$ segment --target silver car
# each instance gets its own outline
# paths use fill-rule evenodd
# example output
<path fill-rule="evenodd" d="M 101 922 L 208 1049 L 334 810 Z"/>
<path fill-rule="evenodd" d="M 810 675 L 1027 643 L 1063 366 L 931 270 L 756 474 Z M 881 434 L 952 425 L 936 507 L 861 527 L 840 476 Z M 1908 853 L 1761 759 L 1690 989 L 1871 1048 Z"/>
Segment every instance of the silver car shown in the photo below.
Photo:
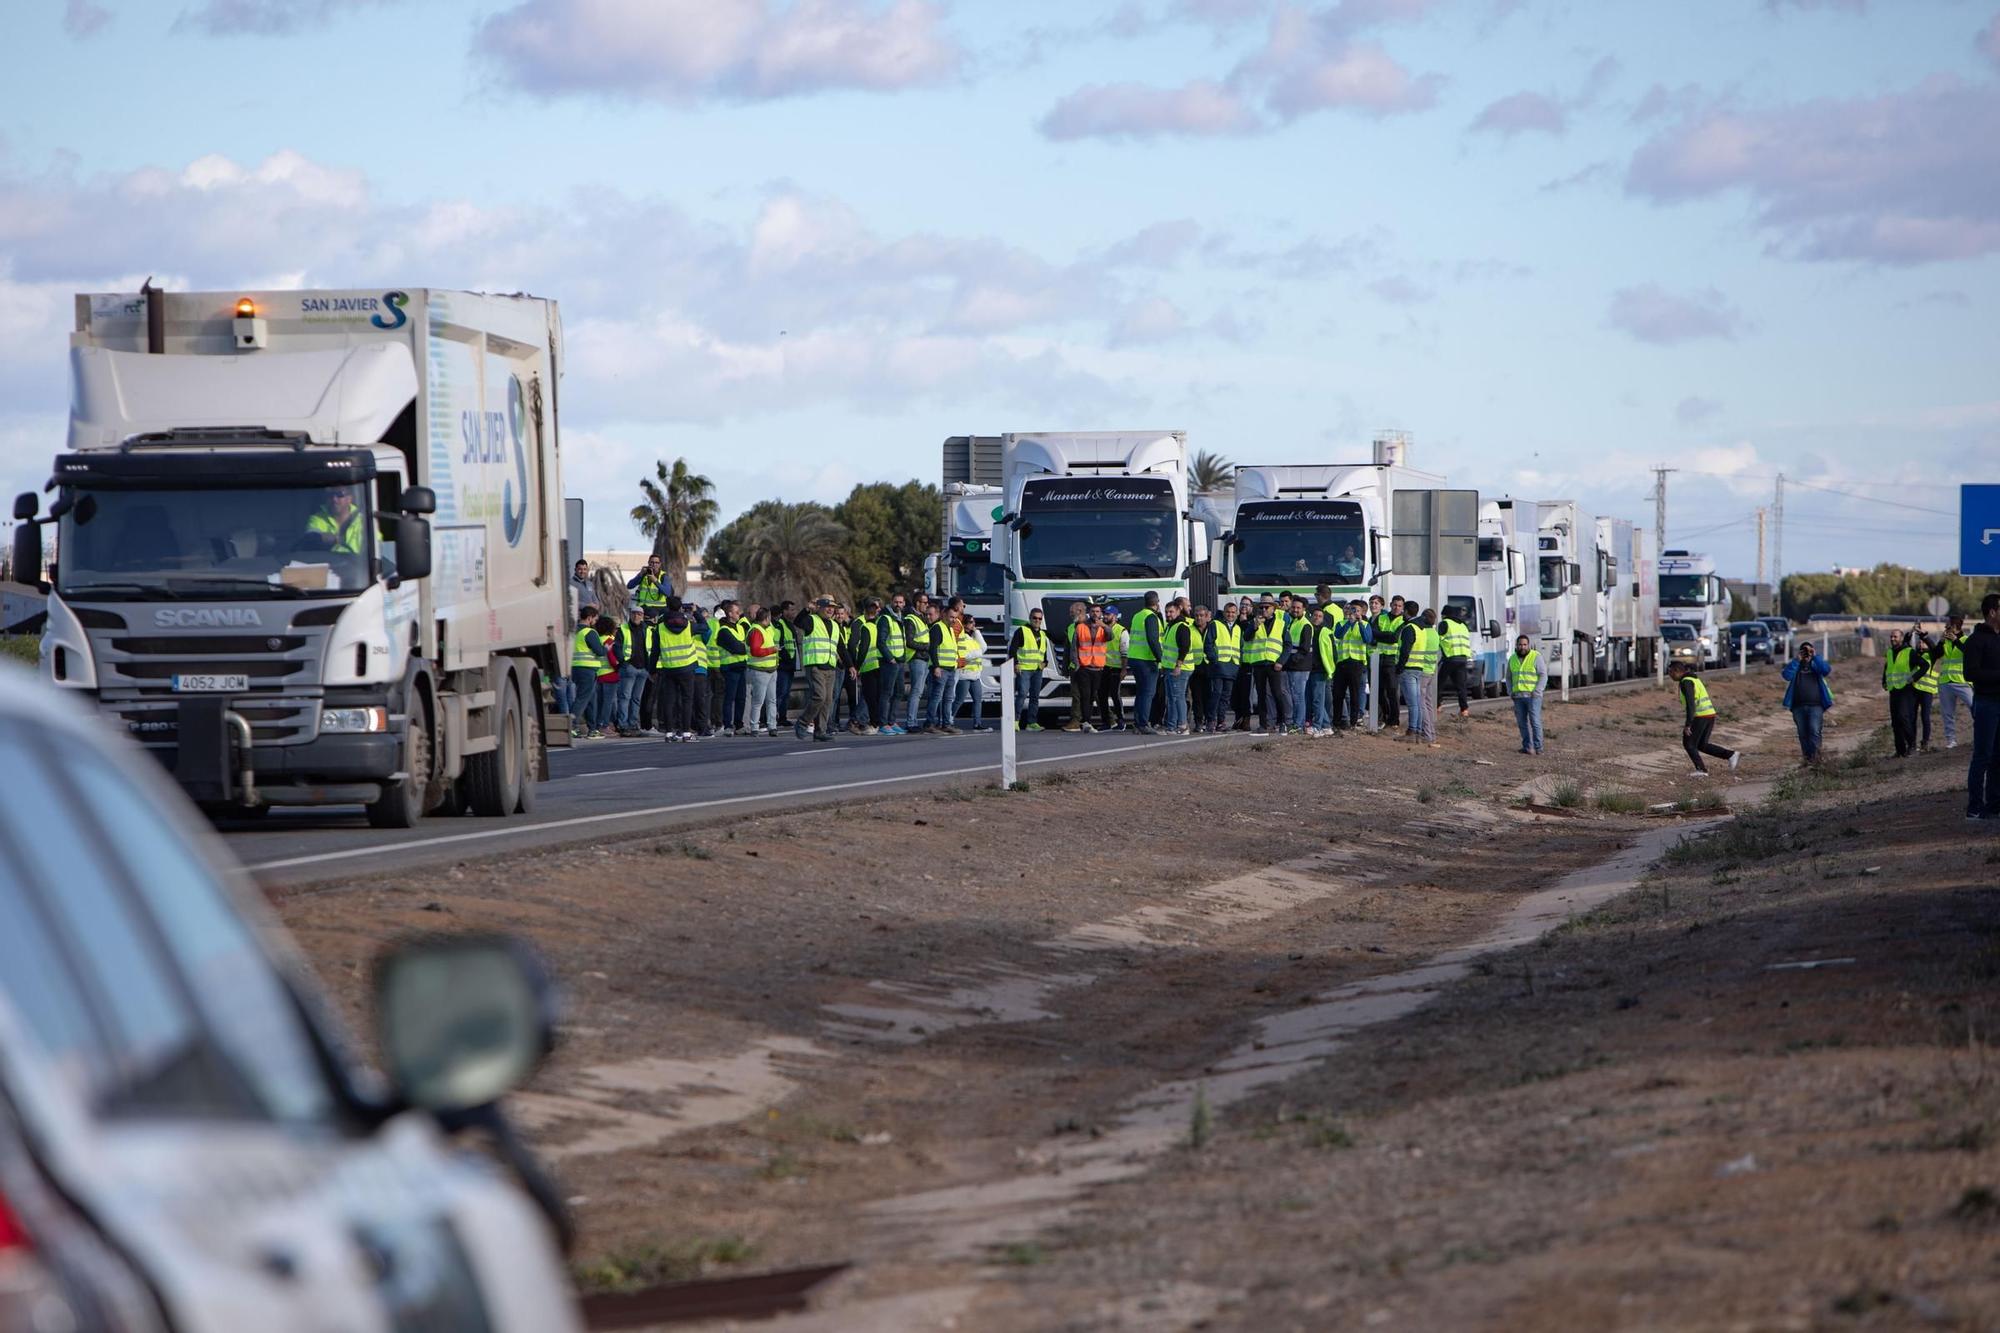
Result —
<path fill-rule="evenodd" d="M 378 966 L 375 992 L 386 1078 L 356 1064 L 304 969 L 220 845 L 149 756 L 22 672 L 0 666 L 0 768 L 9 786 L 0 808 L 0 1333 L 124 1330 L 236 1333 L 251 1329 L 571 1331 L 580 1325 L 561 1259 L 559 1204 L 498 1113 L 495 1102 L 546 1054 L 551 1027 L 546 981 L 518 945 L 495 938 L 436 939 L 401 949 Z M 509 1168 L 455 1147 L 450 1132 L 477 1124 L 501 1143 Z"/>

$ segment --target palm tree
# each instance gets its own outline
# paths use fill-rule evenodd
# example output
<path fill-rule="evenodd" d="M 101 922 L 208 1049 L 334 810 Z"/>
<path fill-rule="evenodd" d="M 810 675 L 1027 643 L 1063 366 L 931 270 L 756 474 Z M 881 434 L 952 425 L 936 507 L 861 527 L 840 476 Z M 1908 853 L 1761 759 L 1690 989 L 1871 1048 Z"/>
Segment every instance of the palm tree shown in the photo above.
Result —
<path fill-rule="evenodd" d="M 1189 466 L 1189 483 L 1192 492 L 1203 493 L 1224 490 L 1233 485 L 1234 466 L 1229 460 L 1214 452 L 1204 450 L 1195 452 Z"/>
<path fill-rule="evenodd" d="M 849 533 L 822 506 L 811 503 L 781 504 L 771 517 L 748 536 L 744 561 L 744 600 L 774 605 L 789 599 L 803 604 L 823 594 L 844 600 L 848 597 L 848 577 L 841 556 Z"/>
<path fill-rule="evenodd" d="M 710 479 L 690 472 L 684 459 L 677 458 L 670 471 L 664 461 L 656 460 L 656 479 L 642 478 L 639 483 L 645 501 L 632 509 L 631 517 L 642 534 L 651 541 L 653 553 L 661 557 L 666 575 L 677 593 L 685 593 L 688 564 L 716 524 L 719 512 Z"/>

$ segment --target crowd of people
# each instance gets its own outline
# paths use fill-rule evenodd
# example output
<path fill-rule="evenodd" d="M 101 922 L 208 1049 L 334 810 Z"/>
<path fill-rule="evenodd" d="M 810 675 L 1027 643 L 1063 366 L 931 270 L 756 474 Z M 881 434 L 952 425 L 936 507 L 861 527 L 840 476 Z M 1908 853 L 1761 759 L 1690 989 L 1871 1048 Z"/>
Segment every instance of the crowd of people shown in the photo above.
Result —
<path fill-rule="evenodd" d="M 1059 671 L 1071 689 L 1061 729 L 1183 735 L 1230 730 L 1336 738 L 1365 725 L 1372 692 L 1383 724 L 1419 744 L 1438 746 L 1438 702 L 1453 699 L 1463 717 L 1480 682 L 1470 628 L 1455 607 L 1442 616 L 1400 596 L 1339 602 L 1323 587 L 1316 597 L 1292 594 L 1226 601 L 1219 609 L 1149 592 L 1127 623 L 1118 605 L 1077 600 L 1062 628 L 1049 627 L 1039 607 L 1005 637 L 1004 653 L 1014 664 L 1016 727 L 1039 732 L 1053 709 L 1042 697 L 1050 673 Z M 655 736 L 681 744 L 723 735 L 831 739 L 840 728 L 857 735 L 953 734 L 991 729 L 983 708 L 989 632 L 959 599 L 917 593 L 862 599 L 852 608 L 829 596 L 768 606 L 725 600 L 711 612 L 672 596 L 651 564 L 633 579 L 623 622 L 582 604 L 560 706 L 572 716 L 572 737 Z M 1524 635 L 1506 665 L 1524 755 L 1542 753 L 1541 707 L 1549 673 Z"/>

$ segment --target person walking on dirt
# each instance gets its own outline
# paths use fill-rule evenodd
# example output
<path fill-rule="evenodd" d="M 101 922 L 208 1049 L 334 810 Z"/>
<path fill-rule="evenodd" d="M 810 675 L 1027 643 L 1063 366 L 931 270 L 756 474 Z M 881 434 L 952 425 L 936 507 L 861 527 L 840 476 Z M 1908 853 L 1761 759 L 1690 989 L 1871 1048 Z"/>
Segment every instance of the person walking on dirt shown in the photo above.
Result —
<path fill-rule="evenodd" d="M 1903 630 L 1891 630 L 1884 660 L 1882 684 L 1889 697 L 1890 720 L 1897 759 L 1908 759 L 1917 747 L 1917 719 L 1918 705 L 1916 681 L 1928 668 L 1927 658 L 1907 643 Z"/>
<path fill-rule="evenodd" d="M 1831 673 L 1830 664 L 1820 657 L 1814 644 L 1807 642 L 1800 644 L 1794 659 L 1785 665 L 1782 675 L 1787 683 L 1783 697 L 1783 705 L 1793 716 L 1802 754 L 1802 767 L 1814 767 L 1820 763 L 1824 713 L 1833 706 L 1832 693 L 1826 682 Z"/>
<path fill-rule="evenodd" d="M 1964 671 L 1964 651 L 1967 635 L 1962 614 L 1953 614 L 1947 620 L 1945 630 L 1931 652 L 1931 674 L 1939 686 L 1938 706 L 1941 712 L 1945 749 L 1954 749 L 1957 744 L 1957 715 L 1961 707 L 1971 716 L 1973 696 Z"/>
<path fill-rule="evenodd" d="M 1683 746 L 1693 766 L 1691 778 L 1705 778 L 1709 776 L 1703 760 L 1704 755 L 1725 760 L 1733 772 L 1738 768 L 1741 753 L 1712 744 L 1711 739 L 1717 716 L 1714 704 L 1698 672 L 1687 663 L 1675 663 L 1668 674 L 1676 681 L 1684 704 Z"/>
<path fill-rule="evenodd" d="M 1965 677 L 1972 688 L 1973 752 L 1968 771 L 1967 819 L 2000 820 L 2000 593 L 1987 594 L 1981 604 L 1983 621 L 1964 642 L 1963 654 Z"/>
<path fill-rule="evenodd" d="M 1522 755 L 1538 756 L 1543 753 L 1542 711 L 1548 680 L 1547 669 L 1525 634 L 1516 637 L 1514 654 L 1506 660 L 1509 692 L 1520 737 Z"/>

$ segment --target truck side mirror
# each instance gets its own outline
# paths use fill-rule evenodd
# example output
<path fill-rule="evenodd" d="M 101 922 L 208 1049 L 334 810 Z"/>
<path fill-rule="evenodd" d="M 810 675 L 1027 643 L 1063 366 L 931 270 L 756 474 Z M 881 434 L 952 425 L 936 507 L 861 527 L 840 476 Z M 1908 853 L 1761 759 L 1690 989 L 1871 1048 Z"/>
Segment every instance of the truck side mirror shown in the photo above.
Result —
<path fill-rule="evenodd" d="M 426 519 L 410 514 L 406 514 L 396 520 L 396 573 L 398 578 L 405 580 L 426 578 L 432 571 L 431 527 Z"/>
<path fill-rule="evenodd" d="M 406 487 L 401 491 L 398 506 L 403 513 L 413 515 L 430 515 L 436 511 L 436 496 L 432 488 L 424 486 Z"/>
<path fill-rule="evenodd" d="M 36 518 L 39 510 L 39 497 L 33 492 L 23 492 L 16 496 L 13 507 L 13 516 L 16 521 L 25 522 Z"/>
<path fill-rule="evenodd" d="M 42 582 L 43 552 L 41 528 L 33 519 L 32 511 L 16 525 L 13 536 L 12 565 L 13 577 L 17 582 L 47 590 Z M 20 512 L 17 500 L 16 513 Z"/>
<path fill-rule="evenodd" d="M 1486 630 L 1487 637 L 1500 638 L 1502 635 L 1502 629 L 1500 623 L 1496 620 L 1489 620 Z"/>

